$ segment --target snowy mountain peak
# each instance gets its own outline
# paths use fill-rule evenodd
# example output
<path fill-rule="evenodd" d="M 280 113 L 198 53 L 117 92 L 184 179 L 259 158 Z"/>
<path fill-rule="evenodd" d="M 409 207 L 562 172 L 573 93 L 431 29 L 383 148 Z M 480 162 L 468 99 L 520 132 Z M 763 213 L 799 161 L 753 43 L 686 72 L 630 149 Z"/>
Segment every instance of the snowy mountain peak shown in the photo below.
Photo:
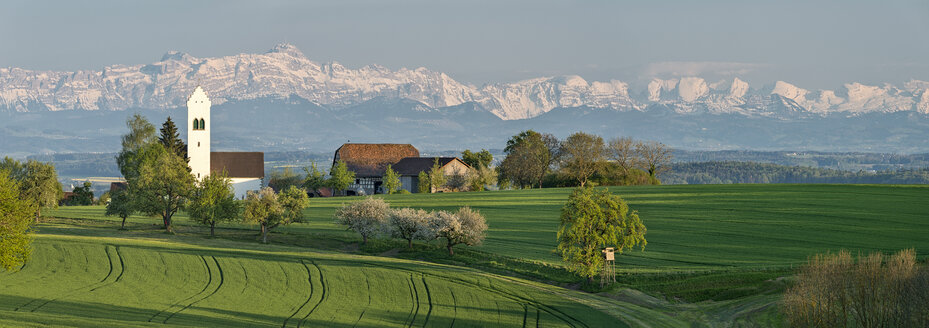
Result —
<path fill-rule="evenodd" d="M 682 77 L 679 83 L 678 92 L 681 99 L 686 102 L 693 102 L 709 93 L 709 88 L 704 79 L 696 77 Z"/>
<path fill-rule="evenodd" d="M 912 80 L 899 87 L 891 85 L 873 86 L 856 83 L 846 84 L 843 89 L 810 91 L 783 81 L 777 81 L 772 89 L 752 90 L 748 83 L 738 78 L 710 83 L 698 76 L 650 80 L 645 90 L 631 90 L 628 83 L 621 81 L 588 81 L 576 75 L 537 78 L 507 83 L 491 83 L 479 87 L 458 82 L 444 73 L 422 67 L 393 69 L 375 64 L 353 69 L 333 61 L 318 63 L 309 59 L 294 45 L 283 43 L 262 54 L 242 54 L 210 58 L 199 58 L 177 51 L 169 51 L 157 62 L 145 65 L 112 65 L 97 71 L 35 71 L 17 68 L 0 68 L 0 109 L 20 112 L 74 110 L 123 110 L 129 108 L 160 109 L 182 107 L 190 94 L 199 84 L 216 106 L 232 100 L 299 97 L 324 107 L 339 108 L 356 105 L 376 99 L 414 101 L 434 109 L 465 104 L 492 113 L 505 120 L 532 118 L 556 108 L 584 107 L 605 108 L 620 111 L 645 111 L 654 108 L 670 109 L 678 113 L 733 113 L 790 118 L 813 114 L 817 115 L 912 111 L 929 114 L 929 82 Z"/>
<path fill-rule="evenodd" d="M 777 81 L 774 88 L 771 93 L 799 102 L 806 100 L 806 95 L 810 92 L 805 89 L 799 88 L 789 83 L 782 81 Z"/>
<path fill-rule="evenodd" d="M 747 82 L 743 81 L 738 78 L 734 78 L 732 83 L 730 87 L 728 96 L 731 98 L 742 98 L 746 95 L 749 90 L 749 85 Z"/>

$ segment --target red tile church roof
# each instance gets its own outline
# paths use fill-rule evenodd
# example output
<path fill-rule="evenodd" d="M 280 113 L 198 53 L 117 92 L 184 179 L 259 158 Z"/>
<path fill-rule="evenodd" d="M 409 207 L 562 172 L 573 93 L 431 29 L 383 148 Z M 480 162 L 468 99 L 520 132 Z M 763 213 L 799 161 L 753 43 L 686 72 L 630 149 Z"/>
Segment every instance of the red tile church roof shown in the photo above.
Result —
<path fill-rule="evenodd" d="M 210 172 L 219 172 L 225 169 L 229 178 L 260 178 L 264 177 L 264 154 L 261 152 L 210 152 Z"/>

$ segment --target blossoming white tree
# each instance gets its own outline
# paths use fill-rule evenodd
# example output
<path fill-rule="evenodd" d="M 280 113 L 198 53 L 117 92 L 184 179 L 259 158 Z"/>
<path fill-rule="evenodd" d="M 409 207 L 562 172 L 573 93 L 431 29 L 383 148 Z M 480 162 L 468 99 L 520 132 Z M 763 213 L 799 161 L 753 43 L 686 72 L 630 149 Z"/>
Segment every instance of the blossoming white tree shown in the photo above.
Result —
<path fill-rule="evenodd" d="M 389 215 L 389 204 L 378 198 L 368 197 L 361 201 L 356 202 L 344 205 L 336 211 L 335 215 L 337 223 L 348 227 L 348 229 L 359 233 L 363 239 L 363 244 L 366 244 L 369 238 L 376 236 L 381 233 Z"/>
<path fill-rule="evenodd" d="M 453 248 L 455 245 L 464 244 L 469 246 L 480 245 L 484 239 L 487 228 L 486 222 L 484 216 L 468 207 L 463 207 L 454 213 L 450 213 L 443 211 L 435 212 L 430 223 L 435 238 L 441 238 L 445 239 L 447 248 L 450 256 L 454 255 Z"/>
<path fill-rule="evenodd" d="M 400 238 L 408 241 L 408 246 L 411 250 L 413 240 L 425 240 L 430 239 L 434 236 L 428 224 L 431 214 L 425 210 L 408 208 L 403 208 L 390 211 L 388 222 L 389 228 L 393 237 Z"/>

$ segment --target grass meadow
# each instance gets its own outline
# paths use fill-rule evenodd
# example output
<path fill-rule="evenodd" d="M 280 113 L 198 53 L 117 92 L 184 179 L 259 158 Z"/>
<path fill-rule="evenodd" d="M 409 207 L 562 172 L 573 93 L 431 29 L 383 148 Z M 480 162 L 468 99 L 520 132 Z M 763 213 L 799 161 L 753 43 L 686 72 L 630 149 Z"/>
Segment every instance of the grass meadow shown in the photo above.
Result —
<path fill-rule="evenodd" d="M 929 187 L 872 185 L 702 185 L 682 186 L 611 187 L 638 211 L 648 229 L 646 248 L 628 251 L 617 258 L 618 283 L 602 291 L 580 283 L 584 280 L 564 270 L 554 250 L 559 211 L 572 189 L 556 189 L 383 196 L 392 206 L 447 210 L 469 205 L 487 216 L 489 230 L 483 246 L 457 249 L 454 257 L 447 256 L 438 244 L 419 243 L 413 251 L 404 250 L 404 241 L 377 240 L 359 248 L 360 238 L 333 223 L 332 214 L 339 205 L 359 198 L 312 199 L 305 222 L 275 229 L 269 246 L 257 243 L 257 227 L 236 223 L 221 224 L 217 238 L 208 238 L 208 229 L 194 225 L 179 212 L 175 235 L 161 234 L 159 218 L 131 217 L 126 230 L 118 230 L 118 219 L 103 217 L 102 206 L 64 207 L 47 213 L 54 217 L 39 226 L 33 259 L 20 272 L 0 274 L 0 325 L 141 326 L 170 324 L 180 326 L 530 326 L 619 327 L 626 326 L 677 327 L 736 325 L 781 326 L 776 302 L 798 266 L 814 253 L 844 249 L 861 253 L 915 248 L 923 262 L 929 249 Z"/>

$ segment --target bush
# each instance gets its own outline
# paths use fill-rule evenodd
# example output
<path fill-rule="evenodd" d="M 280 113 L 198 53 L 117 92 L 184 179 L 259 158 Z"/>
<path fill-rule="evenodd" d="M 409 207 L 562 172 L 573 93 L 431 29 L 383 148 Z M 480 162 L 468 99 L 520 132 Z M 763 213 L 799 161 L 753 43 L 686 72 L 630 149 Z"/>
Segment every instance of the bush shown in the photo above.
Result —
<path fill-rule="evenodd" d="M 399 189 L 393 194 L 411 194 L 411 192 L 405 189 Z"/>
<path fill-rule="evenodd" d="M 363 244 L 367 244 L 369 237 L 375 237 L 383 231 L 389 214 L 389 204 L 379 198 L 367 197 L 364 200 L 344 205 L 336 211 L 335 215 L 337 223 L 348 227 L 348 229 L 359 233 L 363 239 Z"/>
<path fill-rule="evenodd" d="M 846 250 L 835 254 L 820 254 L 813 257 L 800 271 L 797 283 L 786 291 L 783 300 L 782 310 L 791 326 L 802 327 L 837 327 L 841 326 L 864 327 L 929 327 L 929 294 L 929 269 L 916 267 L 915 250 L 902 250 L 885 261 L 881 252 L 859 257 L 857 263 Z"/>

